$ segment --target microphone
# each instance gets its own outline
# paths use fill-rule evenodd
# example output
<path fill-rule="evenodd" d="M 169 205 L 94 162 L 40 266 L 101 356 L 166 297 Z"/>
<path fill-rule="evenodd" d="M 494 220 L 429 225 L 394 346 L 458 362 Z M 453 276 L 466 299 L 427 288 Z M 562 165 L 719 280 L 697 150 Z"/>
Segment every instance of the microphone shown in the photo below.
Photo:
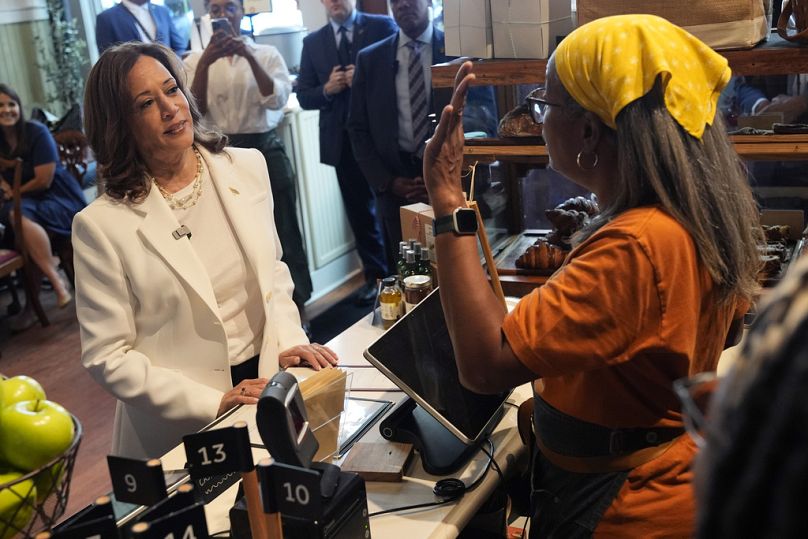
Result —
<path fill-rule="evenodd" d="M 189 228 L 185 225 L 181 225 L 181 226 L 172 232 L 172 236 L 173 236 L 175 240 L 179 240 L 186 235 L 190 241 L 192 234 Z"/>

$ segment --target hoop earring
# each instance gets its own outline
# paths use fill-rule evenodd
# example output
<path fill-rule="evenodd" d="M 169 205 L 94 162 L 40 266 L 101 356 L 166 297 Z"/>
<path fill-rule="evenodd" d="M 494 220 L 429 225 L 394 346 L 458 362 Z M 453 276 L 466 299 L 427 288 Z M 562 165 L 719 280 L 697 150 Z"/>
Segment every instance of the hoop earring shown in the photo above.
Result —
<path fill-rule="evenodd" d="M 582 165 L 582 157 L 585 151 L 581 150 L 577 155 L 576 159 L 576 163 L 580 169 L 585 170 L 593 170 L 597 167 L 599 160 L 598 154 L 593 152 L 594 157 L 594 161 L 590 167 L 586 167 Z"/>

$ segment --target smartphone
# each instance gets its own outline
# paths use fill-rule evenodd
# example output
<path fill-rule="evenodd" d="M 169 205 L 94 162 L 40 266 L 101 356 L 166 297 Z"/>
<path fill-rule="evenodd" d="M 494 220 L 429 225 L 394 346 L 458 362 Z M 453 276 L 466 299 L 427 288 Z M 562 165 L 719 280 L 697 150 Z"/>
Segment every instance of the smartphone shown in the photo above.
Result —
<path fill-rule="evenodd" d="M 221 32 L 227 35 L 232 36 L 233 32 L 232 26 L 227 18 L 217 18 L 211 20 L 212 29 L 213 33 Z"/>

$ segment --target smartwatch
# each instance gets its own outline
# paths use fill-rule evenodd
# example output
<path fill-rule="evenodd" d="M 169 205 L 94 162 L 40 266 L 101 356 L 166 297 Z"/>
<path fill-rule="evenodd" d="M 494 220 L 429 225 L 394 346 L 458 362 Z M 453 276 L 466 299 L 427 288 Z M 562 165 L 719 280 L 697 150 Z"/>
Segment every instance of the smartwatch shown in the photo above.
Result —
<path fill-rule="evenodd" d="M 461 207 L 457 207 L 451 214 L 434 219 L 433 224 L 433 232 L 435 236 L 439 235 L 446 232 L 452 232 L 456 235 L 471 235 L 476 234 L 478 227 L 476 213 L 473 208 Z"/>

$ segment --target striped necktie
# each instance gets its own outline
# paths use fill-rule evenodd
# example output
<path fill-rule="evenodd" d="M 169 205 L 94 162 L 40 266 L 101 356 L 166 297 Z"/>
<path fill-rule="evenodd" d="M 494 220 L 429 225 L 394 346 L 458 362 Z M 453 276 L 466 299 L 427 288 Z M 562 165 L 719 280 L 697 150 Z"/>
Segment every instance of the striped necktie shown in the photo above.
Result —
<path fill-rule="evenodd" d="M 422 43 L 412 40 L 405 45 L 410 49 L 410 56 L 408 70 L 411 115 L 413 139 L 416 153 L 421 152 L 421 147 L 427 136 L 428 126 L 428 98 L 425 84 L 425 80 L 421 58 L 421 51 Z"/>

